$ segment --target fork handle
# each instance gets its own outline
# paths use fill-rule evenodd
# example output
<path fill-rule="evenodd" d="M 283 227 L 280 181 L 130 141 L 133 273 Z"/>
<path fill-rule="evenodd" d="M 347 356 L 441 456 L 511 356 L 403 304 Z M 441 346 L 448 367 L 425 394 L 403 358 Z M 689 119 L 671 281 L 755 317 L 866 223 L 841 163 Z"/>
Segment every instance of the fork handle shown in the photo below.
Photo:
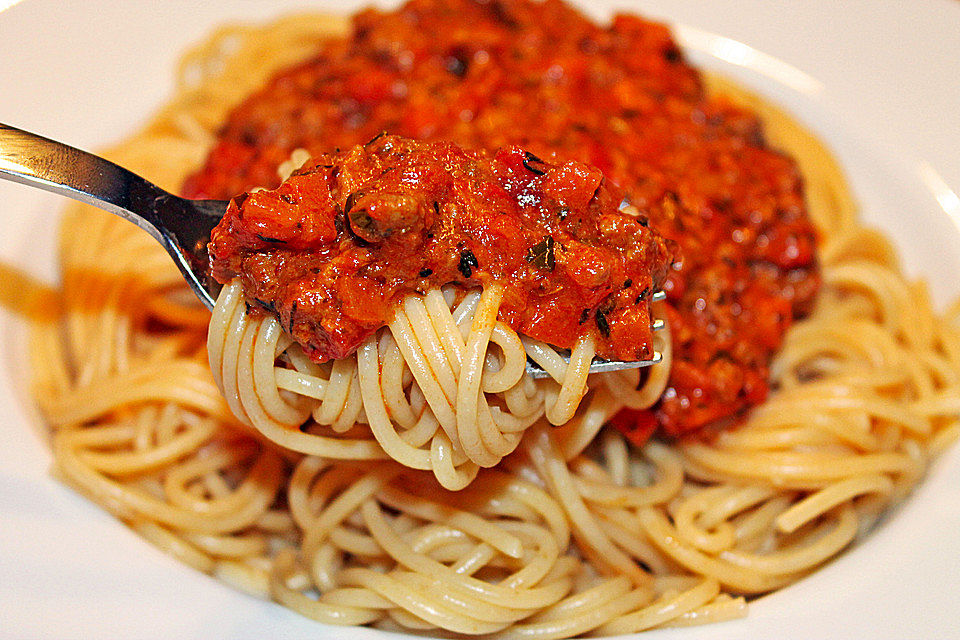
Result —
<path fill-rule="evenodd" d="M 207 281 L 206 245 L 210 230 L 216 224 L 226 207 L 226 202 L 186 200 L 170 193 L 128 170 L 98 156 L 26 131 L 0 123 L 0 178 L 36 187 L 89 204 L 124 218 L 146 231 L 163 246 L 179 268 L 189 285 L 207 307 L 212 309 L 214 302 Z"/>
<path fill-rule="evenodd" d="M 149 233 L 163 244 L 167 244 L 156 211 L 149 203 L 170 194 L 137 175 L 107 160 L 87 152 L 5 124 L 0 123 L 0 177 L 16 182 L 36 187 L 98 207 L 132 222 Z"/>

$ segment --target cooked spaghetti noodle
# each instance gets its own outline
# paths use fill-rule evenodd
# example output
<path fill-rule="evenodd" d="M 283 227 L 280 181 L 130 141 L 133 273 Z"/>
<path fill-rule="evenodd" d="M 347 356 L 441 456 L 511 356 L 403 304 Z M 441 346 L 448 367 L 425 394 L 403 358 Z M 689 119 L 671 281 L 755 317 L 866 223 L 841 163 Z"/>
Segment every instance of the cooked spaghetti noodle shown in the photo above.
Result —
<path fill-rule="evenodd" d="M 594 354 L 591 337 L 583 337 L 566 360 L 547 344 L 519 335 L 496 317 L 503 289 L 496 285 L 468 293 L 458 301 L 453 287 L 405 297 L 388 329 L 367 339 L 353 356 L 318 365 L 308 359 L 272 316 L 253 318 L 247 313 L 242 289 L 237 281 L 223 288 L 213 313 L 207 342 L 213 375 L 236 418 L 254 427 L 270 441 L 292 451 L 339 460 L 373 460 L 388 457 L 412 469 L 431 470 L 445 489 L 461 489 L 474 479 L 480 467 L 493 467 L 516 448 L 525 430 L 543 417 L 553 425 L 570 425 L 581 399 L 587 392 L 588 369 Z M 593 431 L 578 438 L 589 443 L 598 426 L 624 406 L 644 409 L 657 400 L 665 384 L 664 376 L 653 376 L 638 390 L 639 371 L 593 375 L 591 385 L 605 384 L 608 390 L 594 406 L 595 419 L 575 423 Z M 525 370 L 528 356 L 542 366 L 553 379 L 537 382 Z M 279 357 L 290 366 L 276 366 Z"/>
<path fill-rule="evenodd" d="M 271 361 L 245 371 L 210 350 L 231 402 L 225 403 L 206 364 L 207 312 L 198 307 L 163 250 L 131 224 L 78 206 L 66 213 L 61 232 L 62 290 L 56 316 L 35 322 L 32 357 L 36 397 L 51 427 L 57 474 L 169 553 L 252 594 L 267 597 L 321 622 L 440 634 L 451 632 L 511 638 L 559 638 L 586 634 L 611 634 L 723 620 L 745 614 L 745 596 L 774 590 L 804 576 L 845 548 L 916 484 L 932 459 L 955 440 L 960 429 L 960 336 L 951 318 L 934 313 L 924 286 L 906 281 L 885 238 L 859 224 L 841 172 L 824 148 L 802 127 L 770 105 L 724 83 L 721 89 L 760 112 L 770 141 L 795 155 L 806 178 L 810 211 L 821 233 L 824 286 L 811 317 L 792 328 L 772 368 L 774 393 L 738 427 L 709 442 L 667 445 L 653 440 L 636 451 L 617 431 L 601 428 L 631 382 L 616 377 L 592 387 L 573 419 L 554 429 L 539 421 L 520 429 L 540 391 L 524 387 L 497 435 L 509 445 L 498 448 L 477 434 L 456 433 L 466 455 L 492 459 L 517 447 L 492 470 L 454 455 L 451 426 L 418 423 L 429 398 L 409 391 L 417 373 L 397 360 L 402 340 L 416 334 L 416 317 L 456 313 L 475 293 L 458 302 L 439 293 L 402 309 L 408 325 L 385 331 L 350 362 L 317 369 L 286 349 L 293 369 L 272 367 L 287 341 L 270 322 L 247 323 L 228 290 L 211 342 Z M 260 28 L 226 28 L 186 56 L 179 93 L 145 130 L 107 155 L 170 189 L 200 162 L 227 110 L 275 69 L 309 53 L 315 40 L 341 31 L 344 22 L 324 16 L 297 17 Z M 318 427 L 263 438 L 237 422 L 257 411 L 284 425 L 312 414 Z M 363 403 L 367 425 L 359 424 L 361 397 L 380 385 L 380 401 L 405 418 L 387 426 Z M 471 389 L 488 384 L 476 359 Z M 665 369 L 655 367 L 646 384 L 662 387 Z M 547 397 L 544 407 L 568 413 L 570 405 Z M 477 300 L 471 313 L 489 313 L 494 301 Z M 220 342 L 219 331 L 235 331 L 243 338 Z M 285 397 L 289 389 L 310 400 Z"/>

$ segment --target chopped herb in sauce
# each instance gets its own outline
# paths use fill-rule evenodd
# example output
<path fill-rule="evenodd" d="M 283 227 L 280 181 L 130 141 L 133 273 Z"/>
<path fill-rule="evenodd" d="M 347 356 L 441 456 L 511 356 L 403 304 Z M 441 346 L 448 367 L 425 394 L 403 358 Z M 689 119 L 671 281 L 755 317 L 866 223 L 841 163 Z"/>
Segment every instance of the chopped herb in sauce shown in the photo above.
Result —
<path fill-rule="evenodd" d="M 610 328 L 607 320 L 606 315 L 602 310 L 598 309 L 595 314 L 595 320 L 597 327 L 603 337 L 609 337 L 610 333 Z"/>
<path fill-rule="evenodd" d="M 550 271 L 554 270 L 556 261 L 554 251 L 555 242 L 552 236 L 548 236 L 540 242 L 529 248 L 525 259 L 534 266 Z"/>
<path fill-rule="evenodd" d="M 545 175 L 546 172 L 536 167 L 532 166 L 532 164 L 542 164 L 543 162 L 540 158 L 529 152 L 524 152 L 524 158 L 522 162 L 523 166 L 529 171 L 538 175 Z"/>
<path fill-rule="evenodd" d="M 458 268 L 465 278 L 469 278 L 472 272 L 472 268 L 476 268 L 479 267 L 479 263 L 476 257 L 472 251 L 468 249 L 461 250 Z"/>

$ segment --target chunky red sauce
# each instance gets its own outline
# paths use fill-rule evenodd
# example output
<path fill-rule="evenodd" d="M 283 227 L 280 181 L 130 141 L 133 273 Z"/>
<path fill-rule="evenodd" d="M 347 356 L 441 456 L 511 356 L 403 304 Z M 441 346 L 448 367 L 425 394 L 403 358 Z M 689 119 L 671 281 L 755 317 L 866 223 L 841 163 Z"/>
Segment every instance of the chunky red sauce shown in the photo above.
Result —
<path fill-rule="evenodd" d="M 619 212 L 622 192 L 609 184 L 597 169 L 576 161 L 552 165 L 515 146 L 493 153 L 464 150 L 450 142 L 425 143 L 386 134 L 343 153 L 324 154 L 308 162 L 275 190 L 253 192 L 234 199 L 220 224 L 213 230 L 210 251 L 214 277 L 224 283 L 240 275 L 246 296 L 273 313 L 316 361 L 347 357 L 371 333 L 389 322 L 400 296 L 452 283 L 467 287 L 500 283 L 504 290 L 499 316 L 520 333 L 569 349 L 582 334 L 593 334 L 599 356 L 632 361 L 651 358 L 650 294 L 662 285 L 672 261 L 672 246 L 635 217 Z"/>
<path fill-rule="evenodd" d="M 815 256 L 815 232 L 805 210 L 800 176 L 792 160 L 766 146 L 756 115 L 705 95 L 698 72 L 687 64 L 666 27 L 631 16 L 616 16 L 608 27 L 597 26 L 557 0 L 413 0 L 395 12 L 364 11 L 356 16 L 350 37 L 321 45 L 315 58 L 281 73 L 232 112 L 204 168 L 185 185 L 187 195 L 226 198 L 256 186 L 275 186 L 276 168 L 298 146 L 316 154 L 364 143 L 382 131 L 427 140 L 451 140 L 469 148 L 495 149 L 517 144 L 549 162 L 576 160 L 598 167 L 663 235 L 678 241 L 685 262 L 666 279 L 675 360 L 668 389 L 656 407 L 656 421 L 669 434 L 682 434 L 739 413 L 766 398 L 769 361 L 792 321 L 808 309 L 821 281 Z M 628 433 L 633 423 L 648 431 L 649 417 L 619 421 Z"/>

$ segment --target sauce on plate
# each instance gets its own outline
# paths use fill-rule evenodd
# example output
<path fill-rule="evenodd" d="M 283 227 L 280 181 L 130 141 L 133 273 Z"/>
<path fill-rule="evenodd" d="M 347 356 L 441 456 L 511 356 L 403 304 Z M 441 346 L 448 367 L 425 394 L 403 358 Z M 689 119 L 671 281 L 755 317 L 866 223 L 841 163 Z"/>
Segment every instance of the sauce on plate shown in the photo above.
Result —
<path fill-rule="evenodd" d="M 660 233 L 678 243 L 684 260 L 664 281 L 674 352 L 670 382 L 654 413 L 622 417 L 620 427 L 641 441 L 653 423 L 672 436 L 691 433 L 723 419 L 733 419 L 767 397 L 769 362 L 792 322 L 809 310 L 820 283 L 815 230 L 805 210 L 801 175 L 792 159 L 766 146 L 761 125 L 755 114 L 705 93 L 698 71 L 688 64 L 665 26 L 630 15 L 617 15 L 608 26 L 598 26 L 573 9 L 555 0 L 411 0 L 395 11 L 368 10 L 356 15 L 350 36 L 321 43 L 314 58 L 282 72 L 233 110 L 203 168 L 188 180 L 184 190 L 188 196 L 226 198 L 258 186 L 277 186 L 276 168 L 298 147 L 317 155 L 362 144 L 383 131 L 421 140 L 448 140 L 471 149 L 499 149 L 517 145 L 552 164 L 575 160 L 598 168 Z"/>

